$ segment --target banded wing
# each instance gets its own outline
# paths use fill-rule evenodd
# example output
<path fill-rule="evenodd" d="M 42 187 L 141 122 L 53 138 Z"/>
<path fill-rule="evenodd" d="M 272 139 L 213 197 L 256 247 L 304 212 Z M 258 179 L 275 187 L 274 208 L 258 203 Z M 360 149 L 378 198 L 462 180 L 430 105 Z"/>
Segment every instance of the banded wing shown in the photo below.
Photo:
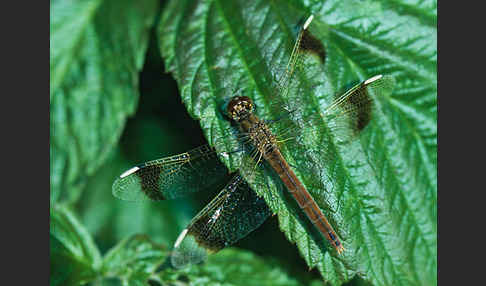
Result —
<path fill-rule="evenodd" d="M 381 97 L 389 96 L 393 90 L 395 83 L 394 77 L 387 75 L 377 75 L 355 85 L 339 96 L 322 110 L 314 110 L 308 111 L 297 109 L 291 110 L 282 114 L 275 120 L 269 122 L 269 126 L 277 137 L 279 142 L 284 142 L 300 138 L 310 137 L 315 135 L 319 136 L 323 127 L 331 134 L 335 141 L 345 141 L 349 142 L 358 138 L 360 133 L 365 129 L 372 119 L 376 110 L 376 104 L 375 99 Z"/>
<path fill-rule="evenodd" d="M 222 191 L 196 216 L 195 216 L 186 229 L 182 231 L 175 243 L 173 253 L 171 257 L 171 262 L 174 267 L 179 268 L 183 267 L 188 264 L 192 264 L 199 263 L 205 260 L 208 254 L 214 253 L 244 237 L 263 223 L 271 213 L 263 198 L 258 197 L 255 192 L 251 189 L 238 173 L 230 181 Z"/>
<path fill-rule="evenodd" d="M 183 197 L 191 193 L 210 188 L 229 175 L 226 168 L 219 160 L 216 152 L 209 145 L 204 145 L 184 153 L 147 162 L 132 168 L 120 175 L 113 184 L 112 189 L 113 195 L 120 199 L 130 201 L 159 200 L 171 199 Z"/>
<path fill-rule="evenodd" d="M 337 136 L 345 137 L 353 139 L 366 127 L 371 120 L 376 107 L 375 99 L 382 97 L 389 96 L 393 90 L 395 83 L 393 76 L 379 74 L 374 76 L 355 85 L 339 96 L 320 113 L 312 116 L 319 117 L 329 128 Z"/>

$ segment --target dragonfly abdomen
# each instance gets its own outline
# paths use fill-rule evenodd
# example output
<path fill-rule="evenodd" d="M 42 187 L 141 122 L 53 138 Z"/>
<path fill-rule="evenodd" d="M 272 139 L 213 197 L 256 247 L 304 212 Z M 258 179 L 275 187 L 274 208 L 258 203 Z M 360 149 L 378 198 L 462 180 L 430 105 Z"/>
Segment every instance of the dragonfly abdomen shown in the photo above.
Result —
<path fill-rule="evenodd" d="M 271 152 L 264 155 L 265 160 L 266 160 L 279 176 L 300 207 L 311 222 L 331 244 L 340 254 L 344 249 L 337 235 L 321 210 L 310 194 L 305 188 L 288 164 L 278 149 L 276 148 Z"/>

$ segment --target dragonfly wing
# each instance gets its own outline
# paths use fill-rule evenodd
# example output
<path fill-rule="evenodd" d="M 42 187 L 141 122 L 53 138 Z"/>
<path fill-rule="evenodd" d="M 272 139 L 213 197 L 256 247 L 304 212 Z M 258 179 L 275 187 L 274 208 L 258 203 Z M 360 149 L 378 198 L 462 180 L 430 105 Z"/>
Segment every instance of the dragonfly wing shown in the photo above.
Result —
<path fill-rule="evenodd" d="M 308 50 L 310 50 L 314 43 L 311 38 L 312 37 L 308 31 L 308 27 L 314 17 L 312 14 L 299 29 L 296 40 L 291 51 L 290 57 L 288 62 L 282 75 L 277 79 L 276 83 L 277 93 L 279 97 L 285 98 L 287 97 L 296 74 L 296 70 L 301 69 L 303 61 L 302 55 Z"/>
<path fill-rule="evenodd" d="M 118 177 L 115 181 L 112 188 L 113 195 L 120 199 L 130 201 L 159 200 L 172 199 L 182 197 L 194 192 L 214 186 L 228 175 L 227 169 L 219 160 L 216 152 L 209 145 L 205 145 L 181 154 L 147 162 L 132 168 L 128 170 Z"/>
<path fill-rule="evenodd" d="M 331 134 L 335 141 L 348 142 L 355 140 L 363 129 L 367 126 L 373 117 L 376 106 L 376 100 L 390 95 L 395 84 L 394 77 L 387 75 L 377 75 L 353 86 L 334 100 L 321 112 L 316 110 L 305 113 L 298 110 L 280 118 L 271 123 L 270 126 L 277 136 L 279 141 L 285 141 L 291 139 L 311 137 L 315 135 L 319 135 L 323 127 Z"/>
<path fill-rule="evenodd" d="M 320 115 L 323 121 L 327 123 L 332 132 L 334 130 L 337 135 L 341 134 L 355 138 L 368 124 L 372 118 L 374 109 L 376 108 L 376 104 L 375 100 L 390 95 L 395 84 L 394 77 L 387 75 L 376 75 L 360 83 L 355 85 L 348 90 L 331 103 Z"/>
<path fill-rule="evenodd" d="M 284 53 L 289 55 L 289 59 L 283 71 L 279 71 L 279 67 L 275 67 L 276 79 L 272 84 L 274 92 L 270 98 L 269 110 L 273 113 L 264 117 L 272 120 L 268 123 L 279 122 L 277 126 L 282 125 L 282 128 L 276 127 L 273 131 L 281 137 L 293 138 L 300 133 L 301 126 L 296 126 L 289 121 L 301 120 L 304 124 L 305 122 L 303 111 L 301 107 L 309 104 L 307 95 L 312 86 L 319 83 L 317 80 L 320 76 L 309 72 L 316 69 L 311 66 L 320 66 L 324 63 L 325 57 L 324 47 L 320 41 L 310 33 L 309 28 L 314 16 L 312 15 L 298 24 L 299 31 L 291 49 L 287 47 L 284 49 L 289 49 Z M 315 60 L 316 55 L 319 60 Z"/>
<path fill-rule="evenodd" d="M 174 251 L 171 257 L 172 265 L 177 268 L 181 268 L 188 264 L 192 264 L 199 263 L 205 260 L 208 254 L 214 253 L 244 237 L 263 223 L 271 213 L 263 198 L 258 197 L 254 191 L 250 188 L 240 175 L 235 175 L 222 191 L 201 211 L 193 219 L 187 228 L 181 233 L 174 246 Z"/>

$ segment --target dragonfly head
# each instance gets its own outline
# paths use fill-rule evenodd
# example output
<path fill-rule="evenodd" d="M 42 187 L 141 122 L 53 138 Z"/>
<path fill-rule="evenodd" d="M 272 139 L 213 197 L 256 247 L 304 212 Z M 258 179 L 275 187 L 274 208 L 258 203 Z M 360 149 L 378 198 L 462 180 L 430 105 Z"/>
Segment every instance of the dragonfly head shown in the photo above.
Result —
<path fill-rule="evenodd" d="M 252 100 L 248 97 L 244 96 L 236 96 L 231 99 L 226 108 L 227 114 L 231 119 L 237 122 L 244 118 L 253 111 L 253 104 Z"/>

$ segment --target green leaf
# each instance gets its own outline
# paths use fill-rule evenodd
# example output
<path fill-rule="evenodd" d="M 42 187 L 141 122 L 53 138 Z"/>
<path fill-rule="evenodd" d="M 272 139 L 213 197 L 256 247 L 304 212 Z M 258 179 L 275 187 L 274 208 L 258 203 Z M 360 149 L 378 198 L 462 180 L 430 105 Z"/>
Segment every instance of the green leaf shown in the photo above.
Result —
<path fill-rule="evenodd" d="M 281 268 L 279 264 L 271 259 L 262 259 L 248 251 L 236 249 L 226 249 L 210 257 L 204 265 L 193 265 L 183 269 L 174 269 L 169 266 L 167 258 L 170 251 L 154 243 L 145 235 L 135 235 L 124 240 L 108 252 L 103 260 L 103 280 L 97 281 L 103 283 L 109 279 L 119 279 L 123 285 L 153 285 L 157 282 L 163 285 L 289 285 L 302 285 L 299 281 L 291 277 Z"/>
<path fill-rule="evenodd" d="M 50 285 L 79 285 L 94 280 L 97 276 L 98 271 L 101 266 L 101 257 L 99 252 L 90 235 L 75 217 L 71 211 L 65 207 L 58 206 L 50 209 Z"/>
<path fill-rule="evenodd" d="M 192 265 L 187 268 L 176 270 L 169 268 L 164 269 L 151 279 L 157 281 L 163 285 L 223 285 L 227 286 L 234 285 L 303 285 L 293 277 L 289 276 L 280 266 L 278 263 L 268 258 L 264 260 L 250 252 L 233 248 L 229 248 L 209 257 L 206 263 L 199 265 Z"/>
<path fill-rule="evenodd" d="M 122 241 L 107 253 L 103 260 L 103 276 L 106 278 L 117 278 L 121 280 L 124 285 L 148 285 L 147 280 L 150 276 L 164 260 L 167 255 L 167 251 L 155 244 L 145 235 L 135 235 Z"/>
<path fill-rule="evenodd" d="M 323 126 L 320 136 L 306 138 L 284 154 L 295 168 L 295 172 L 316 200 L 343 240 L 347 251 L 340 257 L 328 251 L 329 245 L 317 236 L 311 225 L 300 216 L 295 204 L 286 200 L 269 200 L 271 196 L 256 189 L 278 215 L 281 229 L 289 240 L 295 243 L 309 267 L 317 267 L 325 280 L 337 286 L 357 275 L 376 285 L 433 285 L 437 283 L 437 98 L 436 1 L 392 1 L 280 1 L 191 1 L 169 1 L 158 29 L 159 45 L 168 70 L 174 75 L 189 113 L 199 121 L 209 142 L 222 136 L 230 124 L 221 116 L 219 103 L 240 88 L 256 102 L 257 110 L 276 117 L 269 111 L 270 83 L 277 70 L 286 66 L 295 36 L 293 32 L 300 19 L 316 14 L 309 31 L 325 46 L 325 63 L 310 67 L 315 78 L 298 77 L 316 84 L 308 84 L 303 94 L 306 100 L 299 107 L 306 110 L 322 111 L 340 90 L 351 83 L 378 74 L 391 74 L 397 83 L 393 94 L 376 99 L 378 110 L 358 141 L 347 149 L 335 143 Z M 325 160 L 324 152 L 332 154 L 334 160 Z M 225 161 L 232 171 L 238 168 L 229 161 Z"/>
<path fill-rule="evenodd" d="M 138 100 L 138 74 L 143 64 L 150 28 L 153 24 L 158 8 L 158 0 L 135 1 L 95 0 L 79 1 L 54 1 L 50 2 L 50 160 L 51 204 L 61 197 L 67 201 L 74 202 L 78 198 L 87 176 L 92 175 L 106 159 L 119 138 L 127 116 L 133 114 Z"/>

